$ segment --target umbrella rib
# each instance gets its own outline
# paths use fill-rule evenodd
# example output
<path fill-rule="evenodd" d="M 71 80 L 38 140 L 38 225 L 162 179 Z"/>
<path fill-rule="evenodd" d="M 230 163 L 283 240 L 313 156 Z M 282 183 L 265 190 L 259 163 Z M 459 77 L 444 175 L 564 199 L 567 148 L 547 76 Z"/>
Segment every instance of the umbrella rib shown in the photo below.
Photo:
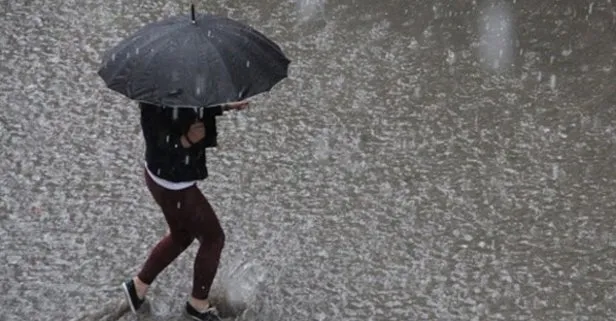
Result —
<path fill-rule="evenodd" d="M 179 28 L 173 28 L 169 30 L 168 30 L 161 34 L 157 37 L 149 40 L 141 46 L 144 47 L 149 46 L 149 45 L 161 40 L 167 40 L 164 38 L 170 34 L 170 33 L 178 31 Z M 123 71 L 130 60 L 126 59 L 125 59 L 121 65 L 116 68 L 115 69 L 110 78 L 109 78 L 111 83 L 113 83 L 113 81 L 120 72 Z M 123 46 L 122 50 L 116 50 L 115 54 L 116 53 L 117 53 L 124 50 L 128 47 L 128 45 L 124 47 Z M 133 44 L 129 41 L 128 42 L 129 44 Z"/>
<path fill-rule="evenodd" d="M 210 46 L 213 47 L 219 59 L 222 63 L 221 64 L 223 67 L 225 71 L 225 76 L 228 78 L 229 82 L 229 83 L 233 84 L 233 86 L 236 92 L 237 92 L 237 88 L 235 82 L 234 84 L 233 79 L 231 76 L 227 67 L 224 63 L 223 55 L 222 55 L 217 47 L 213 44 Z M 226 101 L 224 102 L 217 102 L 211 105 L 213 105 L 221 103 L 225 103 Z M 204 36 L 204 34 L 201 34 L 199 35 Z"/>
<path fill-rule="evenodd" d="M 273 56 L 272 55 L 271 51 L 267 50 L 261 46 L 259 41 L 252 41 L 250 42 L 256 45 L 254 47 L 258 48 L 260 55 L 256 55 L 259 57 L 266 57 L 270 58 Z M 220 30 L 224 33 L 230 34 L 237 37 L 243 37 L 247 36 L 246 34 L 235 32 L 235 30 Z M 251 34 L 247 34 L 251 37 L 256 37 L 261 38 L 263 37 L 258 34 L 254 34 L 254 32 L 249 33 Z M 263 59 L 266 61 L 269 61 L 273 59 Z M 248 29 L 251 30 L 252 32 L 252 29 Z M 276 49 L 278 48 L 273 47 Z M 238 29 L 240 29 L 239 26 Z"/>
<path fill-rule="evenodd" d="M 195 104 L 205 107 L 249 97 L 268 88 L 286 75 L 286 65 L 288 61 L 281 49 L 275 42 L 257 30 L 230 19 L 211 17 L 212 21 L 204 20 L 204 25 L 185 24 L 178 20 L 162 22 L 150 28 L 143 28 L 107 54 L 104 69 L 99 70 L 99 75 L 109 81 L 107 86 L 133 99 L 161 105 L 164 100 L 170 106 L 190 107 Z M 176 97 L 167 99 L 167 90 L 173 90 L 184 87 L 186 97 L 185 101 Z M 110 58 L 116 56 L 115 63 L 111 63 Z"/>
<path fill-rule="evenodd" d="M 142 69 L 145 70 L 150 70 L 148 67 L 155 58 L 159 55 L 161 51 L 160 50 L 156 50 L 155 49 L 154 54 L 150 55 L 147 61 L 148 62 L 142 62 L 141 64 L 143 65 Z M 153 47 L 163 47 L 161 46 L 166 44 L 163 42 L 161 42 L 155 45 L 153 43 Z M 151 77 L 149 78 L 154 79 L 156 78 L 151 76 Z M 155 103 L 152 104 L 159 104 L 159 102 Z"/>
<path fill-rule="evenodd" d="M 266 57 L 271 58 L 271 56 L 270 52 L 258 44 L 261 44 L 257 41 L 252 41 L 249 43 L 256 44 L 255 46 L 247 46 L 247 51 L 248 49 L 253 50 L 251 49 L 256 48 L 256 50 L 260 53 L 255 56 L 259 57 Z M 225 29 L 221 29 L 222 33 L 224 33 L 234 36 L 232 37 L 237 37 L 239 38 L 247 36 L 234 30 Z M 264 59 L 262 60 L 267 62 L 271 60 L 272 59 Z M 234 50 L 228 50 L 229 52 L 233 53 L 236 51 Z M 258 64 L 253 64 L 256 66 L 261 66 L 261 64 L 256 63 Z M 260 69 L 259 72 L 260 73 L 264 72 L 263 69 Z M 255 36 L 251 34 L 250 36 Z"/>
<path fill-rule="evenodd" d="M 172 26 L 176 23 L 176 17 L 170 19 L 164 20 L 160 20 L 151 24 L 146 24 L 146 27 L 143 27 L 135 32 L 131 37 L 126 39 L 124 45 L 119 45 L 114 49 L 115 53 L 123 50 L 134 42 L 134 38 L 141 37 L 145 34 L 152 33 L 151 29 L 156 29 L 161 27 L 165 27 Z"/>

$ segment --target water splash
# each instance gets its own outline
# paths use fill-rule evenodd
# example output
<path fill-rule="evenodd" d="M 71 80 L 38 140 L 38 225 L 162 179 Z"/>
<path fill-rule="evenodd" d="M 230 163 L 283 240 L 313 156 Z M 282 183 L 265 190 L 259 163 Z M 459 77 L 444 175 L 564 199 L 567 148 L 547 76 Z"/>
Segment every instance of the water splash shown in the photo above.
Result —
<path fill-rule="evenodd" d="M 314 19 L 318 15 L 324 13 L 324 7 L 326 3 L 326 0 L 296 0 L 296 5 L 297 11 L 299 15 L 300 20 L 304 21 Z"/>
<path fill-rule="evenodd" d="M 229 268 L 221 269 L 218 281 L 213 291 L 212 299 L 223 316 L 237 316 L 243 313 L 252 306 L 257 298 L 257 295 L 267 276 L 267 270 L 257 262 L 251 261 L 244 262 L 240 261 L 235 261 Z"/>
<path fill-rule="evenodd" d="M 496 71 L 500 71 L 505 69 L 511 65 L 513 56 L 512 18 L 510 9 L 505 3 L 493 3 L 483 9 L 479 19 L 479 29 L 480 41 L 479 52 L 480 60 L 485 68 Z"/>

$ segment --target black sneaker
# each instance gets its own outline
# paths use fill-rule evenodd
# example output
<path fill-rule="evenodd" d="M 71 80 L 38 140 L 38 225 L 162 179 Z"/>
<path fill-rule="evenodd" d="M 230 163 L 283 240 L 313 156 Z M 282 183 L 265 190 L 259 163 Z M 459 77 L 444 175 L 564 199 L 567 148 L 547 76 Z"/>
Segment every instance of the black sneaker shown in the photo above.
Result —
<path fill-rule="evenodd" d="M 215 307 L 210 307 L 209 309 L 202 313 L 199 312 L 194 308 L 192 306 L 189 302 L 186 302 L 186 305 L 185 312 L 188 317 L 193 320 L 200 321 L 221 321 L 220 317 L 218 316 L 218 312 Z"/>
<path fill-rule="evenodd" d="M 145 299 L 139 299 L 135 288 L 134 282 L 131 278 L 131 280 L 124 282 L 122 285 L 128 304 L 132 311 L 132 312 L 136 314 L 139 309 L 143 303 L 144 303 Z"/>

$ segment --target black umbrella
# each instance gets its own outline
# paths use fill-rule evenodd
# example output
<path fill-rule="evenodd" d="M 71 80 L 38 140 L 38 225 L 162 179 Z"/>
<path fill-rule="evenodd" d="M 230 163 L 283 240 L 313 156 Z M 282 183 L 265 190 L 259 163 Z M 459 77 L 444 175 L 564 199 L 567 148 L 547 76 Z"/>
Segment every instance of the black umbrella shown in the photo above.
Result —
<path fill-rule="evenodd" d="M 286 77 L 290 61 L 283 53 L 279 46 L 261 33 L 250 27 L 237 21 L 224 17 L 206 14 L 196 15 L 192 4 L 190 16 L 176 16 L 147 25 L 105 53 L 102 65 L 98 73 L 109 88 L 122 94 L 133 100 L 173 107 L 201 107 L 241 100 L 270 90 L 273 86 Z"/>

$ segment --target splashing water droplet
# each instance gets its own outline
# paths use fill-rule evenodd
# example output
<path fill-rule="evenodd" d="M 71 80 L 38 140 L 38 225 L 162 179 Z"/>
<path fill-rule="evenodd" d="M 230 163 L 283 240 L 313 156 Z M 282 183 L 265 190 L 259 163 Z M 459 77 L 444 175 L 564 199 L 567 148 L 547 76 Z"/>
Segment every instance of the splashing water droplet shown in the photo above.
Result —
<path fill-rule="evenodd" d="M 324 6 L 327 0 L 296 0 L 297 9 L 301 20 L 306 21 L 315 18 L 318 14 L 322 14 L 324 10 Z"/>
<path fill-rule="evenodd" d="M 493 5 L 483 9 L 478 21 L 479 25 L 479 52 L 480 62 L 486 67 L 498 72 L 508 67 L 512 63 L 513 57 L 513 35 L 512 28 L 511 8 L 505 4 Z"/>

